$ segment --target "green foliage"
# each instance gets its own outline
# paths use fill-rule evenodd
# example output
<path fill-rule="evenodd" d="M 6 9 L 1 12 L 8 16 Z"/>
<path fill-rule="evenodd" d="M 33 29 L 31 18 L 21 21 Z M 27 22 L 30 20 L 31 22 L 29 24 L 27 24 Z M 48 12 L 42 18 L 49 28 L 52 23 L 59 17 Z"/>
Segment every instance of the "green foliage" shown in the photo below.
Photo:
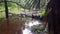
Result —
<path fill-rule="evenodd" d="M 45 10 L 42 10 L 39 14 L 38 12 L 38 16 L 42 16 L 41 17 L 45 15 Z"/>
<path fill-rule="evenodd" d="M 8 6 L 9 12 L 16 12 L 14 13 L 19 12 L 20 7 L 16 4 L 14 3 L 8 2 Z M 10 3 L 11 3 L 11 4 L 10 5 Z"/>
<path fill-rule="evenodd" d="M 5 12 L 0 12 L 0 20 L 4 18 L 5 16 Z"/>
<path fill-rule="evenodd" d="M 3 2 L 0 2 L 0 19 L 3 19 L 5 17 L 5 13 L 4 10 L 5 12 L 4 3 Z"/>
<path fill-rule="evenodd" d="M 3 6 L 4 3 L 0 2 L 0 6 Z"/>
<path fill-rule="evenodd" d="M 19 8 L 21 7 L 17 6 L 17 4 L 9 2 L 8 3 L 8 8 L 9 12 L 16 12 L 14 13 L 19 12 Z M 4 2 L 0 2 L 0 19 L 5 17 L 5 6 Z"/>
<path fill-rule="evenodd" d="M 5 10 L 4 5 L 4 3 L 0 2 L 0 12 L 3 12 Z"/>
<path fill-rule="evenodd" d="M 43 25 L 37 25 L 39 26 L 34 26 L 33 25 L 32 30 L 36 31 L 34 30 L 44 30 L 45 28 L 45 26 Z"/>
<path fill-rule="evenodd" d="M 40 31 L 44 32 L 43 31 L 45 30 L 45 26 L 41 24 L 42 25 L 37 25 L 32 27 L 32 32 L 34 32 L 36 34 L 40 34 L 41 32 Z"/>
<path fill-rule="evenodd" d="M 22 10 L 23 12 L 24 10 L 23 8 L 19 8 L 21 7 L 16 4 L 17 3 L 8 2 L 8 7 L 9 13 L 20 13 L 18 12 Z M 3 18 L 5 18 L 5 6 L 4 2 L 0 2 L 0 19 Z M 28 9 L 24 9 L 26 10 Z"/>
<path fill-rule="evenodd" d="M 21 9 L 23 12 L 24 8 L 26 10 L 31 8 L 34 4 L 32 4 L 37 2 L 34 0 L 19 0 L 20 3 L 18 4 L 22 4 L 21 5 L 26 7 L 22 8 L 15 3 L 9 2 L 8 3 L 8 8 L 9 12 L 11 12 L 18 13 Z M 4 2 L 0 2 L 0 13 L 1 13 L 5 12 L 5 7 L 3 6 L 5 6 Z M 44 16 L 45 12 L 45 10 L 42 10 L 41 13 L 40 13 L 37 15 Z M 43 7 L 47 7 L 45 5 L 45 0 L 42 0 L 43 2 L 41 6 Z M 10 1 L 18 2 L 18 0 L 7 0 Z M 29 2 L 28 3 L 28 1 L 29 1 Z M 4 13 L 4 14 L 5 14 L 6 13 Z M 0 15 L 1 15 L 2 14 L 0 14 Z"/>

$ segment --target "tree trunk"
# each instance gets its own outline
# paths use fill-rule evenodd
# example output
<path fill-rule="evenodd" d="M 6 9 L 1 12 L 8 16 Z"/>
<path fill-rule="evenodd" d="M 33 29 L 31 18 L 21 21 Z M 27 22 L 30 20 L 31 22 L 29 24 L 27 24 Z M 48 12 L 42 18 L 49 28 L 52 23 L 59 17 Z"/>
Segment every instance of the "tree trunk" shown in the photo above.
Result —
<path fill-rule="evenodd" d="M 47 14 L 49 12 L 48 16 L 47 17 L 49 30 L 50 33 L 48 34 L 52 34 L 51 33 L 53 30 L 53 34 L 60 34 L 60 6 L 59 2 L 60 4 L 60 0 L 50 0 L 50 1 L 47 6 L 47 9 L 45 10 L 47 10 L 51 8 L 52 8 L 50 12 L 49 11 L 46 11 Z"/>
<path fill-rule="evenodd" d="M 8 11 L 7 0 L 3 0 L 5 1 L 5 8 L 6 18 L 8 18 Z"/>

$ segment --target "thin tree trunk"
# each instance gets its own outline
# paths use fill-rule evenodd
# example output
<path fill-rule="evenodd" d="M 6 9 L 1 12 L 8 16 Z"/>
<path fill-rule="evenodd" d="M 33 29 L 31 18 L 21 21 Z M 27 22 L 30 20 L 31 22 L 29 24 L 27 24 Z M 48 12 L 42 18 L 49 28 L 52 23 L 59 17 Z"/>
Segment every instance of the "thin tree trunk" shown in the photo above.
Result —
<path fill-rule="evenodd" d="M 8 18 L 8 11 L 7 0 L 3 0 L 5 1 L 5 8 L 6 18 Z"/>

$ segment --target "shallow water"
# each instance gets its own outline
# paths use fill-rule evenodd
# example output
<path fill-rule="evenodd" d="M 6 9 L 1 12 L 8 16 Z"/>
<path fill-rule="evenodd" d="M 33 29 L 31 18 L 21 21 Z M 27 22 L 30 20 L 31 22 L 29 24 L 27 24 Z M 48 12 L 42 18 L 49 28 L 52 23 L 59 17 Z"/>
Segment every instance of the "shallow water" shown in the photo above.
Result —
<path fill-rule="evenodd" d="M 37 34 L 35 33 L 34 33 L 31 31 L 32 27 L 37 26 L 43 24 L 41 23 L 40 22 L 36 20 L 31 20 L 33 21 L 25 22 L 25 29 L 21 31 L 23 31 L 23 34 Z"/>

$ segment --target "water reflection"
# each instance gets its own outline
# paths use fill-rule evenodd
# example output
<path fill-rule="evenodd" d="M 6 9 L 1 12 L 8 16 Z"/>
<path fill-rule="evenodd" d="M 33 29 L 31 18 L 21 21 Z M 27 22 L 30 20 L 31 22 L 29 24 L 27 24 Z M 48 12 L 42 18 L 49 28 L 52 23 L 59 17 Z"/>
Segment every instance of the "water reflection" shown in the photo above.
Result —
<path fill-rule="evenodd" d="M 23 34 L 33 34 L 35 33 L 32 33 L 31 28 L 32 30 L 32 26 L 36 26 L 41 24 L 43 23 L 38 22 L 40 21 L 34 20 L 32 21 L 27 21 L 25 24 L 25 29 L 21 31 L 23 31 Z"/>
<path fill-rule="evenodd" d="M 40 21 L 28 21 L 30 22 L 26 22 L 25 25 L 25 26 L 32 27 L 32 26 L 41 24 L 43 24 L 38 22 Z"/>

